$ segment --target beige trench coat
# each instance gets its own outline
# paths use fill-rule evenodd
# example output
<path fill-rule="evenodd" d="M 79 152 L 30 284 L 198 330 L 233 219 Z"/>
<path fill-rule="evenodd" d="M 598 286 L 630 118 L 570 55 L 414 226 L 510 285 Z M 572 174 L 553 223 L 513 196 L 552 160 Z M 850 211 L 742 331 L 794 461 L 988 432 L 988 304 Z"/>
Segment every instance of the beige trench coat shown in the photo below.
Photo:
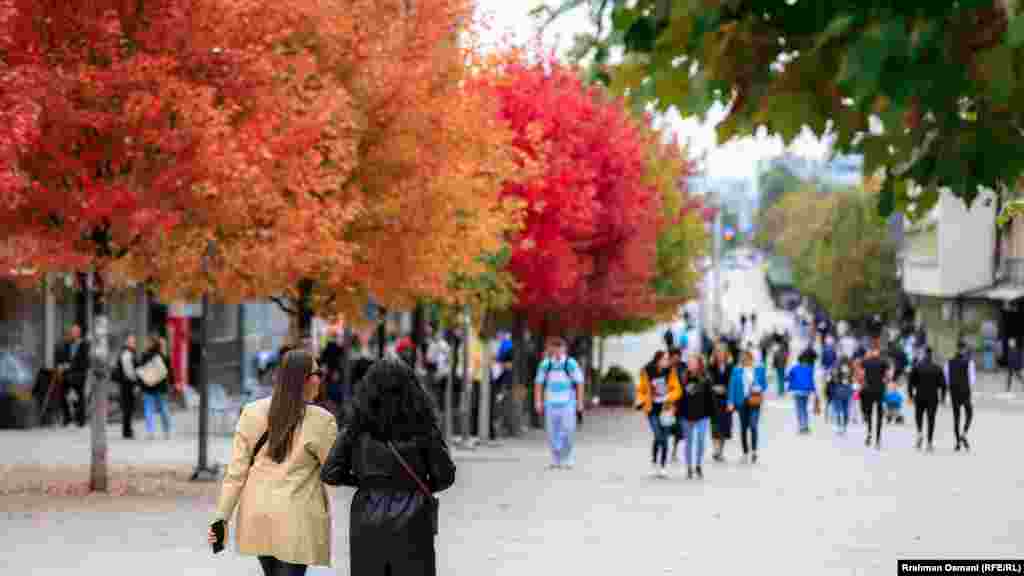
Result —
<path fill-rule="evenodd" d="M 243 555 L 266 555 L 288 563 L 322 566 L 330 566 L 332 536 L 329 505 L 325 487 L 320 480 L 320 469 L 335 441 L 337 434 L 336 420 L 328 411 L 316 406 L 307 406 L 305 415 L 287 458 L 280 465 L 269 458 L 267 443 L 260 451 L 251 470 L 249 465 L 254 447 L 267 427 L 271 398 L 248 403 L 241 414 L 234 438 L 232 461 L 225 475 L 215 518 L 229 520 L 237 505 L 237 520 L 227 524 L 234 530 L 238 552 Z"/>

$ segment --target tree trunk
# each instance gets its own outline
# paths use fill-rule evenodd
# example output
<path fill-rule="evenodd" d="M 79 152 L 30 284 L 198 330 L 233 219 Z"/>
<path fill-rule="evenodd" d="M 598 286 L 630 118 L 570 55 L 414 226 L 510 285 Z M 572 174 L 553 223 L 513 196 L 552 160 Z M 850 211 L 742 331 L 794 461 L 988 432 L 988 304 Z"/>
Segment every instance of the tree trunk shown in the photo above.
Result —
<path fill-rule="evenodd" d="M 86 324 L 83 328 L 83 332 L 89 335 L 90 350 L 89 365 L 85 388 L 92 391 L 90 486 L 92 492 L 108 492 L 108 457 L 106 427 L 109 408 L 108 382 L 109 332 L 108 319 L 104 312 L 104 287 L 101 274 L 93 274 L 95 289 L 87 279 L 84 289 L 87 293 L 85 314 Z"/>
<path fill-rule="evenodd" d="M 508 391 L 508 399 L 503 415 L 507 433 L 514 437 L 520 436 L 522 431 L 524 412 L 524 402 L 529 398 L 526 371 L 526 356 L 524 332 L 524 318 L 521 312 L 517 312 L 513 332 L 513 367 L 512 390 Z M 534 406 L 530 405 L 525 410 L 532 410 Z"/>
<path fill-rule="evenodd" d="M 302 345 L 308 338 L 309 342 L 309 348 L 312 353 L 316 353 L 315 345 L 312 341 L 312 323 L 314 315 L 312 307 L 312 301 L 314 285 L 313 281 L 309 279 L 304 279 L 299 282 L 298 289 L 298 298 L 295 304 L 297 315 L 297 325 L 298 331 L 296 345 Z"/>

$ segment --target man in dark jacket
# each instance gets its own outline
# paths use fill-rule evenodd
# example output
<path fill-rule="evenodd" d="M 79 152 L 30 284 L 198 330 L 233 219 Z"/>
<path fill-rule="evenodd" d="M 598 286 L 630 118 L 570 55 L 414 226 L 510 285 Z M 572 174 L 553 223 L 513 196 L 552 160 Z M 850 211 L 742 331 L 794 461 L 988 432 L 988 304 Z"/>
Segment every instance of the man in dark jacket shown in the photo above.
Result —
<path fill-rule="evenodd" d="M 888 360 L 881 355 L 880 337 L 875 336 L 872 341 L 871 349 L 866 354 L 862 364 L 864 372 L 864 387 L 861 393 L 861 405 L 866 427 L 866 436 L 865 445 L 870 447 L 872 440 L 871 428 L 873 412 L 876 419 L 874 440 L 876 449 L 880 449 L 882 425 L 884 418 L 884 407 L 882 401 L 886 392 L 886 384 L 889 377 L 890 366 Z"/>
<path fill-rule="evenodd" d="M 73 419 L 80 427 L 84 427 L 86 422 L 86 414 L 85 387 L 89 365 L 90 352 L 89 343 L 82 338 L 82 328 L 76 323 L 69 331 L 67 341 L 56 351 L 56 363 L 63 379 L 64 389 L 63 408 L 65 425 L 70 425 Z M 73 389 L 76 393 L 77 399 L 76 408 L 73 416 L 68 395 Z"/>
<path fill-rule="evenodd" d="M 954 358 L 948 361 L 945 367 L 945 377 L 949 387 L 950 396 L 952 400 L 954 427 L 956 442 L 955 451 L 959 451 L 961 447 L 966 450 L 970 449 L 966 436 L 973 419 L 973 409 L 971 397 L 971 391 L 975 382 L 976 372 L 975 364 L 968 351 L 966 344 L 962 340 L 958 345 L 958 353 Z M 960 423 L 961 409 L 965 416 L 964 426 L 961 431 Z"/>
<path fill-rule="evenodd" d="M 940 397 L 945 395 L 946 381 L 943 371 L 933 360 L 933 353 L 930 347 L 925 350 L 923 358 L 915 364 L 909 375 L 908 382 L 908 390 L 909 396 L 915 407 L 915 420 L 917 429 L 916 448 L 921 450 L 923 442 L 922 427 L 924 418 L 927 418 L 927 449 L 929 453 L 934 450 L 933 441 L 936 413 Z"/>
<path fill-rule="evenodd" d="M 139 383 L 135 370 L 138 365 L 138 358 L 136 344 L 136 338 L 134 334 L 130 334 L 126 337 L 124 345 L 117 357 L 113 371 L 112 380 L 119 385 L 119 400 L 122 416 L 122 436 L 126 439 L 134 439 L 133 426 L 133 421 L 135 406 L 135 393 Z"/>

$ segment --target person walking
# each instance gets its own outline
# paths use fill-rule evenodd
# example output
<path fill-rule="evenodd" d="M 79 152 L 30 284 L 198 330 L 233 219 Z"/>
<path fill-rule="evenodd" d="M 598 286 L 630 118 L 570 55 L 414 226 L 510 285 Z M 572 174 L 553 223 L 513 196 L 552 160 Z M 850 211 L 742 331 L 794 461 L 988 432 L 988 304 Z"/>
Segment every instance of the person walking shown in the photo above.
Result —
<path fill-rule="evenodd" d="M 80 427 L 84 427 L 87 420 L 86 411 L 86 386 L 90 360 L 90 344 L 83 339 L 81 326 L 75 324 L 69 329 L 66 340 L 55 353 L 55 363 L 63 384 L 62 406 L 65 427 L 74 422 Z M 76 396 L 75 409 L 72 410 L 69 395 L 73 391 Z"/>
<path fill-rule="evenodd" d="M 677 370 L 672 369 L 669 356 L 664 350 L 658 350 L 650 362 L 641 370 L 637 384 L 635 408 L 644 412 L 647 418 L 653 437 L 651 459 L 651 475 L 657 477 L 667 477 L 668 431 L 677 423 L 676 402 L 683 396 Z"/>
<path fill-rule="evenodd" d="M 940 398 L 945 396 L 946 386 L 946 378 L 943 370 L 934 361 L 931 347 L 925 349 L 923 358 L 913 366 L 908 377 L 908 395 L 915 408 L 915 421 L 917 432 L 915 446 L 917 450 L 921 450 L 924 441 L 923 430 L 924 419 L 927 419 L 927 449 L 929 453 L 935 451 L 933 443 L 936 413 Z"/>
<path fill-rule="evenodd" d="M 744 462 L 756 463 L 758 459 L 758 443 L 760 415 L 763 396 L 767 389 L 767 383 L 763 366 L 755 367 L 753 351 L 749 348 L 742 351 L 742 365 L 734 368 L 730 381 L 728 411 L 739 411 L 741 430 L 741 440 Z"/>
<path fill-rule="evenodd" d="M 171 378 L 170 365 L 166 350 L 166 341 L 158 335 L 152 335 L 149 340 L 149 344 L 136 371 L 137 376 L 142 384 L 142 391 L 143 407 L 147 437 L 150 441 L 156 437 L 155 417 L 158 412 L 160 416 L 165 438 L 169 439 L 174 431 L 169 410 L 167 398 Z"/>
<path fill-rule="evenodd" d="M 715 411 L 711 421 L 713 452 L 712 459 L 717 462 L 724 461 L 724 450 L 725 444 L 732 436 L 733 413 L 729 408 L 729 382 L 736 365 L 732 358 L 723 345 L 719 344 L 714 350 L 708 371 L 712 382 L 712 390 L 715 401 Z"/>
<path fill-rule="evenodd" d="M 808 407 L 808 403 L 811 396 L 816 396 L 817 392 L 815 387 L 813 361 L 809 355 L 802 354 L 797 364 L 791 368 L 786 378 L 789 385 L 789 392 L 793 395 L 800 434 L 810 434 Z"/>
<path fill-rule="evenodd" d="M 112 375 L 112 380 L 119 385 L 119 401 L 122 418 L 122 438 L 127 439 L 134 439 L 133 422 L 135 407 L 135 396 L 139 381 L 136 374 L 137 361 L 136 338 L 134 334 L 130 334 L 125 338 L 125 342 L 117 358 Z"/>
<path fill-rule="evenodd" d="M 672 464 L 680 465 L 680 461 L 678 453 L 678 449 L 685 439 L 685 428 L 679 418 L 676 418 L 675 424 L 669 428 L 669 434 L 672 438 L 671 457 Z M 672 348 L 668 352 L 670 368 L 675 374 L 677 380 L 681 387 L 685 382 L 686 363 L 683 360 L 683 351 L 679 348 Z M 674 403 L 674 414 L 681 414 L 681 397 Z"/>
<path fill-rule="evenodd" d="M 828 382 L 828 396 L 830 400 L 832 412 L 834 416 L 836 433 L 840 435 L 846 435 L 849 423 L 850 402 L 853 395 L 854 386 L 853 379 L 853 371 L 850 360 L 844 357 L 840 359 L 837 366 L 830 374 Z"/>
<path fill-rule="evenodd" d="M 861 405 L 866 431 L 865 445 L 870 446 L 872 442 L 872 418 L 876 419 L 874 441 L 876 449 L 881 449 L 881 440 L 884 417 L 884 397 L 886 393 L 890 370 L 888 362 L 882 355 L 881 350 L 880 338 L 876 336 L 872 341 L 870 350 L 866 353 L 862 363 L 864 374 L 864 385 L 861 391 Z"/>
<path fill-rule="evenodd" d="M 949 387 L 949 395 L 952 402 L 954 430 L 956 442 L 955 451 L 965 450 L 969 451 L 970 447 L 967 437 L 973 418 L 972 390 L 976 379 L 976 367 L 965 342 L 959 341 L 957 355 L 946 363 L 944 375 Z M 965 420 L 961 429 L 961 411 Z"/>
<path fill-rule="evenodd" d="M 781 338 L 775 352 L 773 363 L 776 374 L 778 395 L 780 398 L 785 396 L 785 372 L 788 362 L 789 351 L 788 343 Z"/>
<path fill-rule="evenodd" d="M 272 396 L 249 403 L 243 408 L 235 431 L 231 461 L 224 476 L 214 518 L 214 525 L 223 522 L 225 538 L 233 524 L 237 553 L 257 557 L 265 576 L 303 576 L 308 565 L 329 566 L 331 553 L 331 520 L 327 493 L 320 479 L 321 469 L 337 437 L 336 417 L 325 409 L 309 404 L 320 391 L 322 376 L 313 356 L 305 349 L 295 349 L 284 355 L 276 372 Z M 217 541 L 217 535 L 212 525 L 208 535 L 211 544 Z"/>
<path fill-rule="evenodd" d="M 384 360 L 371 367 L 358 389 L 345 418 L 346 426 L 331 449 L 320 475 L 321 480 L 328 485 L 342 485 L 357 488 L 352 500 L 349 524 L 350 556 L 350 574 L 362 576 L 437 576 L 435 537 L 438 532 L 438 501 L 434 495 L 451 487 L 456 479 L 456 468 L 441 432 L 437 412 L 430 397 L 412 369 L 400 361 Z"/>
<path fill-rule="evenodd" d="M 692 479 L 695 472 L 698 479 L 703 479 L 702 467 L 706 440 L 710 419 L 715 413 L 715 400 L 710 377 L 706 372 L 703 360 L 700 356 L 691 355 L 688 361 L 685 387 L 683 392 L 681 417 L 686 428 L 686 451 L 687 479 Z"/>
<path fill-rule="evenodd" d="M 1010 338 L 1008 342 L 1007 359 L 1008 374 L 1007 379 L 1007 393 L 1011 392 L 1013 382 L 1015 379 L 1024 385 L 1024 376 L 1022 376 L 1022 369 L 1024 369 L 1024 354 L 1021 349 L 1017 345 L 1016 339 Z"/>
<path fill-rule="evenodd" d="M 577 423 L 577 412 L 584 411 L 583 374 L 575 359 L 567 355 L 565 340 L 558 336 L 547 339 L 547 355 L 538 367 L 534 388 L 535 408 L 538 415 L 544 416 L 552 462 L 549 467 L 553 469 L 563 468 L 570 469 L 575 466 L 575 458 L 573 441 Z"/>

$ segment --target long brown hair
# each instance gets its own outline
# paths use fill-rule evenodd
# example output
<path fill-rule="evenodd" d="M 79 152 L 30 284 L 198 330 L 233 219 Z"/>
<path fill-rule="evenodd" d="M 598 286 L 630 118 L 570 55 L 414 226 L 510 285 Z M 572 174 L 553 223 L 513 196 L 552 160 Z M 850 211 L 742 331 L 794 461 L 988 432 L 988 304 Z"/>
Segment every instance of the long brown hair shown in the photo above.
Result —
<path fill-rule="evenodd" d="M 304 417 L 306 405 L 304 394 L 306 378 L 315 370 L 314 358 L 307 350 L 295 349 L 286 353 L 277 370 L 268 418 L 268 447 L 270 458 L 277 463 L 283 462 L 291 449 L 292 440 Z"/>

